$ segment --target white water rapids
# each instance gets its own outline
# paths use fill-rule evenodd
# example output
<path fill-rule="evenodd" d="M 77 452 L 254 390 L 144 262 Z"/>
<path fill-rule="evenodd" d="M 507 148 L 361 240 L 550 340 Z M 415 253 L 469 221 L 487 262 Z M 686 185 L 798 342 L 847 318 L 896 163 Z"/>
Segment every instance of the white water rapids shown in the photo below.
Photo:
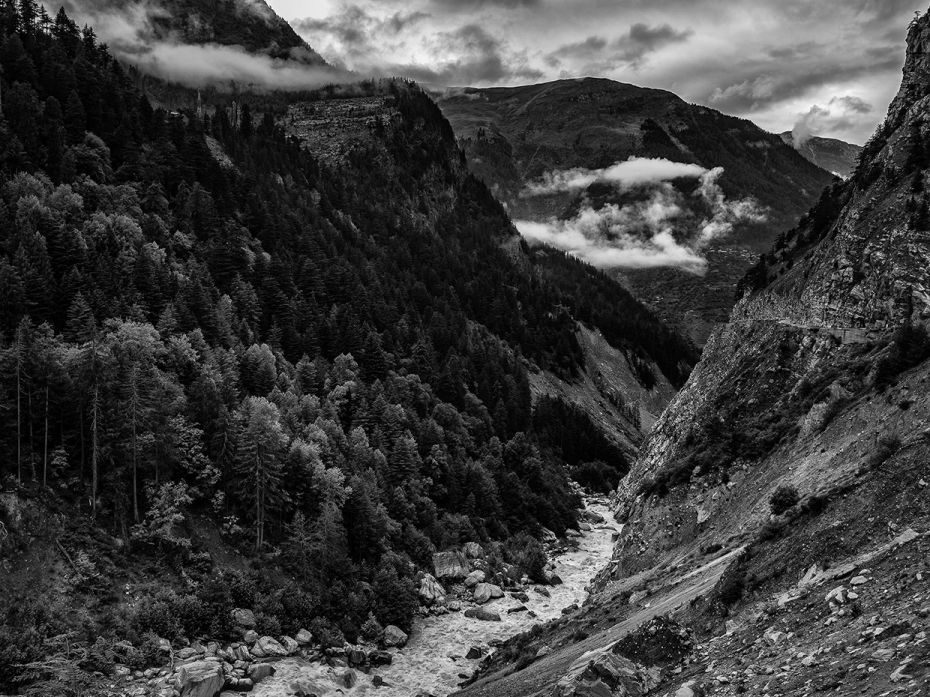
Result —
<path fill-rule="evenodd" d="M 353 688 L 345 688 L 344 677 L 349 668 L 333 667 L 300 659 L 286 659 L 275 664 L 276 674 L 256 686 L 252 694 L 258 697 L 282 697 L 294 695 L 298 684 L 322 697 L 341 695 L 349 697 L 411 697 L 421 692 L 443 697 L 456 691 L 463 680 L 459 674 L 472 674 L 481 660 L 466 660 L 466 654 L 473 645 L 487 649 L 490 641 L 508 639 L 531 628 L 535 623 L 543 623 L 560 617 L 564 608 L 584 602 L 588 594 L 587 588 L 595 576 L 610 560 L 613 548 L 612 535 L 622 527 L 613 521 L 612 513 L 603 499 L 587 499 L 586 510 L 602 515 L 606 522 L 595 525 L 576 539 L 578 546 L 554 558 L 555 572 L 563 579 L 563 584 L 546 588 L 552 596 L 548 598 L 535 591 L 536 585 L 524 588 L 530 600 L 524 603 L 509 596 L 488 602 L 483 607 L 500 615 L 502 622 L 489 622 L 466 618 L 462 612 L 416 619 L 407 645 L 401 649 L 392 649 L 392 665 L 374 668 L 368 674 L 355 670 L 357 681 Z M 507 610 L 522 605 L 536 614 L 534 619 L 527 611 L 508 614 Z M 377 688 L 373 683 L 374 676 L 380 676 L 384 684 Z M 464 602 L 463 610 L 473 604 Z"/>

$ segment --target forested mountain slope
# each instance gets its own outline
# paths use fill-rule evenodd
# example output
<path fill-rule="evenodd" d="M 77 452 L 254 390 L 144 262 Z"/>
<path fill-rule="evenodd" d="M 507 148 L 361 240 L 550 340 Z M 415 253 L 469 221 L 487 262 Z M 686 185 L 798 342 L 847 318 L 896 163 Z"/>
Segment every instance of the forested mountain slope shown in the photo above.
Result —
<path fill-rule="evenodd" d="M 924 694 L 930 684 L 926 622 L 930 607 L 927 560 L 930 526 L 930 446 L 926 426 L 930 413 L 930 340 L 926 326 L 930 317 L 930 221 L 927 190 L 930 99 L 930 13 L 911 24 L 902 85 L 884 123 L 866 145 L 854 176 L 830 188 L 795 228 L 783 235 L 742 283 L 743 294 L 728 324 L 714 332 L 695 371 L 648 437 L 635 464 L 617 491 L 618 517 L 625 525 L 612 562 L 587 607 L 557 626 L 516 641 L 508 654 L 522 656 L 521 672 L 495 663 L 495 672 L 465 692 L 471 695 L 535 694 L 540 685 L 588 686 L 602 677 L 605 683 L 635 676 L 649 683 L 655 694 Z M 668 642 L 650 622 L 659 613 L 678 621 Z M 547 657 L 529 661 L 544 644 L 550 647 Z M 577 649 L 577 636 L 584 638 L 585 657 Z M 631 632 L 637 641 L 616 642 Z M 601 672 L 581 673 L 589 664 Z"/>
<path fill-rule="evenodd" d="M 171 113 L 155 107 L 91 31 L 80 31 L 63 11 L 49 21 L 29 2 L 0 5 L 1 116 L 0 123 L 0 547 L 4 593 L 0 599 L 0 691 L 69 684 L 77 694 L 115 663 L 144 667 L 160 659 L 160 639 L 177 642 L 229 635 L 232 608 L 254 609 L 260 632 L 277 635 L 307 626 L 326 645 L 357 636 L 366 622 L 408 626 L 417 607 L 416 580 L 436 551 L 471 541 L 485 541 L 496 556 L 539 574 L 539 535 L 576 525 L 577 500 L 569 478 L 607 491 L 628 468 L 629 444 L 604 435 L 583 410 L 539 394 L 534 410 L 528 371 L 542 371 L 569 383 L 583 379 L 579 321 L 601 334 L 646 392 L 659 381 L 681 385 L 695 359 L 691 347 L 607 277 L 564 256 L 538 266 L 485 186 L 468 173 L 450 127 L 432 101 L 415 86 L 398 82 L 357 86 L 351 93 L 377 103 L 376 118 L 328 148 L 302 147 L 298 124 L 281 104 L 295 99 L 334 128 L 342 123 L 333 89 L 291 97 L 236 95 Z"/>

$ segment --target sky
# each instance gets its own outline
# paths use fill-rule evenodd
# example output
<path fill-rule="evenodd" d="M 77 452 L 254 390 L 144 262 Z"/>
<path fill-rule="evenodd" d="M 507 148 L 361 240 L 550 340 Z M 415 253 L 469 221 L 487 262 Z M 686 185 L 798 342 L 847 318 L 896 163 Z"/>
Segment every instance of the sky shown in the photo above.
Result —
<path fill-rule="evenodd" d="M 684 99 L 752 120 L 773 133 L 793 129 L 801 135 L 823 135 L 861 143 L 876 129 L 899 85 L 907 26 L 916 11 L 926 9 L 926 0 L 617 0 L 267 0 L 311 46 L 333 64 L 366 74 L 403 75 L 435 88 L 529 84 L 567 77 L 596 76 L 673 91 Z"/>

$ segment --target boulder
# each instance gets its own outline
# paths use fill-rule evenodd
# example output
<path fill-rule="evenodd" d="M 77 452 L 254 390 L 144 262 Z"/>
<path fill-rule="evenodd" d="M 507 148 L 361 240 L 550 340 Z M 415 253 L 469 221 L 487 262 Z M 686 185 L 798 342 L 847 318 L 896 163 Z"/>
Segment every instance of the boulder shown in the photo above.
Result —
<path fill-rule="evenodd" d="M 202 660 L 183 665 L 178 672 L 176 682 L 176 688 L 182 697 L 216 697 L 225 686 L 225 677 L 222 665 L 219 661 L 211 660 Z"/>
<path fill-rule="evenodd" d="M 354 670 L 350 669 L 343 674 L 342 678 L 342 682 L 345 687 L 351 689 L 356 685 L 358 680 L 357 675 Z"/>
<path fill-rule="evenodd" d="M 317 683 L 316 681 L 308 680 L 301 680 L 290 684 L 290 691 L 296 697 L 318 697 L 321 695 L 328 695 L 332 693 L 332 683 L 327 681 L 328 684 Z"/>
<path fill-rule="evenodd" d="M 826 594 L 825 600 L 830 606 L 835 607 L 845 604 L 848 598 L 848 591 L 844 586 L 840 586 L 833 589 Z"/>
<path fill-rule="evenodd" d="M 521 591 L 519 592 L 513 592 L 510 594 L 512 598 L 521 602 L 525 603 L 529 601 L 529 597 L 527 593 Z"/>
<path fill-rule="evenodd" d="M 453 551 L 447 551 L 433 554 L 433 564 L 436 578 L 455 580 L 463 579 L 470 573 L 471 569 L 467 559 L 461 552 Z"/>
<path fill-rule="evenodd" d="M 386 647 L 402 647 L 407 644 L 408 635 L 396 626 L 392 625 L 388 625 L 384 630 L 382 641 Z"/>
<path fill-rule="evenodd" d="M 464 612 L 464 616 L 468 618 L 477 619 L 483 621 L 493 621 L 498 622 L 502 621 L 500 615 L 497 613 L 492 612 L 482 607 L 475 608 L 470 608 Z"/>
<path fill-rule="evenodd" d="M 296 654 L 299 649 L 300 645 L 295 639 L 285 635 L 286 636 L 281 636 L 279 640 L 282 647 L 284 648 L 288 655 L 292 655 Z"/>
<path fill-rule="evenodd" d="M 252 655 L 258 657 L 284 657 L 288 655 L 286 650 L 280 643 L 270 636 L 264 636 L 259 639 L 251 649 Z"/>
<path fill-rule="evenodd" d="M 549 590 L 543 587 L 534 587 L 534 591 L 543 597 L 550 598 L 551 594 Z"/>
<path fill-rule="evenodd" d="M 238 692 L 251 692 L 254 686 L 254 681 L 249 678 L 229 678 L 227 681 L 226 687 Z"/>
<path fill-rule="evenodd" d="M 376 666 L 391 665 L 393 658 L 392 654 L 390 652 L 378 650 L 370 653 L 369 652 L 368 659 L 372 666 Z"/>
<path fill-rule="evenodd" d="M 475 570 L 468 574 L 464 581 L 464 585 L 468 588 L 472 588 L 477 585 L 484 582 L 486 578 L 485 572 L 481 570 Z"/>
<path fill-rule="evenodd" d="M 311 644 L 313 639 L 311 632 L 305 629 L 300 629 L 297 633 L 295 637 L 296 642 L 301 646 L 306 646 Z"/>
<path fill-rule="evenodd" d="M 466 654 L 465 658 L 469 660 L 474 660 L 481 659 L 485 655 L 485 651 L 482 647 L 472 646 Z"/>
<path fill-rule="evenodd" d="M 476 542 L 467 542 L 463 547 L 463 551 L 467 558 L 472 559 L 484 559 L 486 555 L 485 551 L 481 545 Z"/>
<path fill-rule="evenodd" d="M 368 658 L 365 652 L 354 647 L 347 652 L 347 660 L 350 666 L 362 666 L 367 662 Z"/>
<path fill-rule="evenodd" d="M 232 611 L 232 619 L 234 626 L 243 629 L 254 629 L 256 626 L 256 621 L 253 611 L 248 609 L 237 608 Z"/>
<path fill-rule="evenodd" d="M 542 658 L 550 654 L 552 651 L 551 646 L 545 645 L 538 649 L 535 655 L 535 658 L 538 659 Z"/>
<path fill-rule="evenodd" d="M 440 605 L 445 602 L 445 591 L 441 584 L 430 574 L 425 574 L 421 581 L 418 594 L 422 602 L 427 606 Z"/>
<path fill-rule="evenodd" d="M 483 604 L 493 599 L 502 598 L 504 594 L 501 588 L 497 585 L 486 583 L 478 583 L 474 589 L 474 601 L 480 604 Z"/>
<path fill-rule="evenodd" d="M 627 659 L 613 652 L 613 645 L 603 649 L 586 653 L 573 663 L 566 674 L 557 685 L 552 697 L 599 697 L 603 695 L 646 695 L 660 683 L 660 672 L 657 668 L 650 670 Z"/>
<path fill-rule="evenodd" d="M 554 573 L 546 574 L 546 583 L 551 586 L 560 585 L 564 582 L 561 577 Z"/>
<path fill-rule="evenodd" d="M 273 665 L 266 663 L 254 663 L 248 667 L 247 674 L 254 684 L 258 684 L 265 679 L 275 674 L 275 669 Z"/>
<path fill-rule="evenodd" d="M 703 692 L 694 680 L 685 683 L 675 692 L 674 697 L 703 697 Z"/>
<path fill-rule="evenodd" d="M 506 614 L 514 614 L 528 611 L 528 609 L 525 605 L 521 605 L 516 607 L 508 609 Z"/>
<path fill-rule="evenodd" d="M 251 645 L 258 641 L 259 637 L 258 633 L 254 629 L 250 629 L 244 632 L 243 638 L 243 642 L 247 644 Z"/>

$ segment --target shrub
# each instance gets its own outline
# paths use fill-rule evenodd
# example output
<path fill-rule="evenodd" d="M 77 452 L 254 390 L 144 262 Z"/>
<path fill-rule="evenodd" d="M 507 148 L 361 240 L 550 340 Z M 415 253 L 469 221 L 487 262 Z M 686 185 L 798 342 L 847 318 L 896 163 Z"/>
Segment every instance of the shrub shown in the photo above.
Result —
<path fill-rule="evenodd" d="M 777 488 L 770 498 L 769 503 L 771 512 L 778 517 L 794 506 L 800 501 L 799 493 L 795 487 L 788 485 L 782 485 Z"/>
<path fill-rule="evenodd" d="M 901 438 L 895 433 L 890 433 L 882 436 L 878 439 L 875 451 L 871 455 L 866 463 L 870 469 L 875 469 L 880 467 L 886 463 L 901 447 Z"/>
<path fill-rule="evenodd" d="M 345 643 L 345 639 L 341 630 L 328 620 L 321 617 L 317 617 L 310 624 L 309 630 L 324 649 L 329 648 L 342 648 Z"/>
<path fill-rule="evenodd" d="M 369 612 L 368 617 L 361 629 L 361 633 L 364 638 L 373 641 L 377 641 L 381 636 L 383 629 L 380 623 L 378 622 L 373 613 Z"/>
<path fill-rule="evenodd" d="M 281 626 L 277 617 L 263 612 L 255 612 L 256 625 L 255 629 L 260 635 L 277 636 L 281 634 Z"/>
<path fill-rule="evenodd" d="M 758 537 L 758 542 L 765 542 L 773 540 L 780 537 L 784 528 L 784 524 L 778 520 L 769 520 L 764 523 L 759 532 Z"/>
<path fill-rule="evenodd" d="M 179 619 L 175 614 L 171 594 L 160 594 L 152 598 L 145 598 L 137 608 L 131 622 L 133 628 L 140 636 L 149 632 L 166 639 L 172 642 L 182 635 L 182 630 Z"/>
<path fill-rule="evenodd" d="M 545 581 L 545 569 L 548 559 L 542 544 L 536 539 L 525 533 L 521 533 L 507 540 L 505 547 L 505 552 L 507 560 L 519 567 L 530 579 L 541 583 Z"/>

